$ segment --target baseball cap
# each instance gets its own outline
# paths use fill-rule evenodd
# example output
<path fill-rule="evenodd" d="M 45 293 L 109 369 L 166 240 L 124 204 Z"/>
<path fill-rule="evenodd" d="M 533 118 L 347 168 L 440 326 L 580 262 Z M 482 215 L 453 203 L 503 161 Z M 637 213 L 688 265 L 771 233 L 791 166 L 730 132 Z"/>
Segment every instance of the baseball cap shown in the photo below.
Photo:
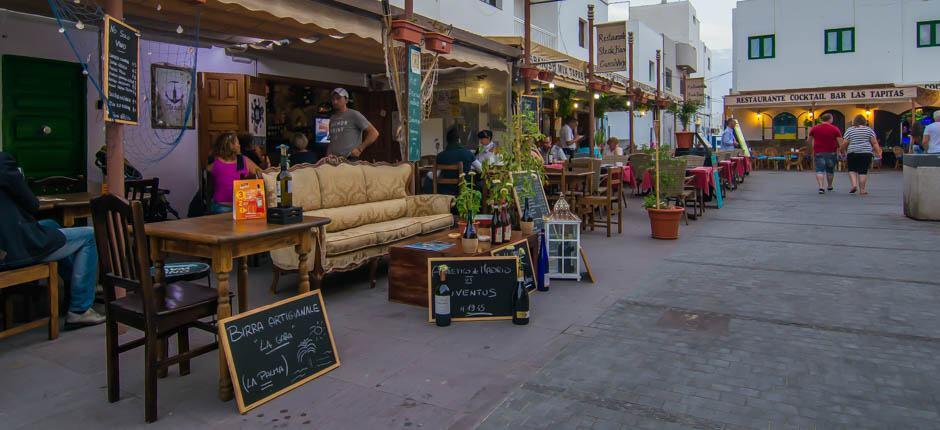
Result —
<path fill-rule="evenodd" d="M 337 87 L 339 88 L 335 88 L 332 92 L 332 94 L 336 94 L 346 98 L 348 99 L 349 97 L 348 91 L 343 88 Z"/>

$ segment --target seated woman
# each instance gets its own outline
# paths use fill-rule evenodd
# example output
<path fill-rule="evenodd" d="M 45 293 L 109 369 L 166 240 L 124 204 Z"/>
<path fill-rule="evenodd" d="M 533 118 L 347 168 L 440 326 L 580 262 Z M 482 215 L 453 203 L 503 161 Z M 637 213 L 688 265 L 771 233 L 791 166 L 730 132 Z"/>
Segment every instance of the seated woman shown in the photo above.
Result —
<path fill-rule="evenodd" d="M 209 212 L 215 214 L 232 212 L 233 200 L 233 181 L 253 177 L 260 177 L 261 169 L 252 161 L 241 154 L 239 141 L 235 132 L 228 132 L 219 136 L 214 143 L 213 152 L 214 157 L 205 169 L 210 173 L 213 187 L 213 194 Z"/>
<path fill-rule="evenodd" d="M 603 156 L 613 155 L 620 156 L 624 155 L 623 149 L 619 145 L 619 139 L 612 137 L 607 140 L 605 147 L 603 149 Z"/>
<path fill-rule="evenodd" d="M 250 134 L 244 133 L 246 134 L 239 134 L 238 138 L 241 145 L 241 153 L 250 159 L 263 170 L 270 168 L 271 166 L 270 160 L 266 152 L 266 149 L 263 140 L 259 142 L 254 142 Z"/>
<path fill-rule="evenodd" d="M 293 147 L 293 151 L 290 156 L 290 164 L 295 165 L 305 163 L 314 164 L 319 160 L 316 152 L 308 150 L 308 145 L 309 143 L 307 137 L 301 133 L 296 133 L 291 138 L 291 144 Z"/>

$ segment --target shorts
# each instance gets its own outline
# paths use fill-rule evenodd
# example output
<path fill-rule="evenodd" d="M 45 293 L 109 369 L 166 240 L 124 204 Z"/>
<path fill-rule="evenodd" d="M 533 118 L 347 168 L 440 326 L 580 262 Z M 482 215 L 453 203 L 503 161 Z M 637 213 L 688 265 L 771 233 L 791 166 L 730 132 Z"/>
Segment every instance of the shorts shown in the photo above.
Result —
<path fill-rule="evenodd" d="M 870 166 L 872 162 L 873 155 L 870 153 L 849 153 L 847 156 L 847 167 L 849 172 L 854 172 L 861 175 L 867 175 Z"/>
<path fill-rule="evenodd" d="M 826 173 L 830 175 L 834 174 L 837 160 L 836 153 L 832 152 L 826 152 L 822 153 L 815 153 L 815 169 L 816 173 Z"/>

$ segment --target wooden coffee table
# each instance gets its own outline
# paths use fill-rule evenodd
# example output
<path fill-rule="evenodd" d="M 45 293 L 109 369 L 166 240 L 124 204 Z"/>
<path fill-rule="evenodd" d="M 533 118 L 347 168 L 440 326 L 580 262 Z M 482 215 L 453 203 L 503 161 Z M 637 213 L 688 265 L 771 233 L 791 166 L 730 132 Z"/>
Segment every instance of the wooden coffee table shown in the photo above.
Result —
<path fill-rule="evenodd" d="M 459 238 L 453 240 L 447 236 L 456 230 L 450 230 L 417 237 L 390 246 L 389 275 L 389 300 L 428 308 L 427 261 L 431 258 L 489 256 L 492 248 L 490 242 L 480 242 L 476 253 L 469 254 L 462 252 Z M 405 247 L 412 243 L 435 241 L 452 242 L 454 246 L 442 251 L 429 251 Z M 521 231 L 513 231 L 510 244 L 524 239 L 528 240 L 530 255 L 532 250 L 538 248 L 538 235 L 532 234 L 527 237 L 523 235 Z M 497 248 L 504 246 L 499 244 Z"/>

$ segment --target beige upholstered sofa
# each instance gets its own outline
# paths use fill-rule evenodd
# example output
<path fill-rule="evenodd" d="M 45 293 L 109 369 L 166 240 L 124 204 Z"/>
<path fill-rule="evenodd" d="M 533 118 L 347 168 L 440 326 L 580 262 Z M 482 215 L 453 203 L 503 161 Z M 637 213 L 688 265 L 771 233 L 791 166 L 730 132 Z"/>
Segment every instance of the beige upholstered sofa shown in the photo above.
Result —
<path fill-rule="evenodd" d="M 371 282 L 375 285 L 375 268 L 380 258 L 388 254 L 390 246 L 403 240 L 449 228 L 454 222 L 450 212 L 454 197 L 441 195 L 411 195 L 414 171 L 409 163 L 394 164 L 357 162 L 351 163 L 335 158 L 326 158 L 315 165 L 303 164 L 291 167 L 293 205 L 303 208 L 305 215 L 328 217 L 332 221 L 319 231 L 313 231 L 315 251 L 314 258 L 309 258 L 307 270 L 313 273 L 315 288 L 319 288 L 324 275 L 331 272 L 352 270 L 368 263 L 372 264 Z M 275 274 L 273 290 L 281 273 L 298 270 L 298 256 L 292 247 L 271 252 Z M 271 168 L 263 173 L 269 206 L 275 204 L 276 178 L 279 168 Z"/>

